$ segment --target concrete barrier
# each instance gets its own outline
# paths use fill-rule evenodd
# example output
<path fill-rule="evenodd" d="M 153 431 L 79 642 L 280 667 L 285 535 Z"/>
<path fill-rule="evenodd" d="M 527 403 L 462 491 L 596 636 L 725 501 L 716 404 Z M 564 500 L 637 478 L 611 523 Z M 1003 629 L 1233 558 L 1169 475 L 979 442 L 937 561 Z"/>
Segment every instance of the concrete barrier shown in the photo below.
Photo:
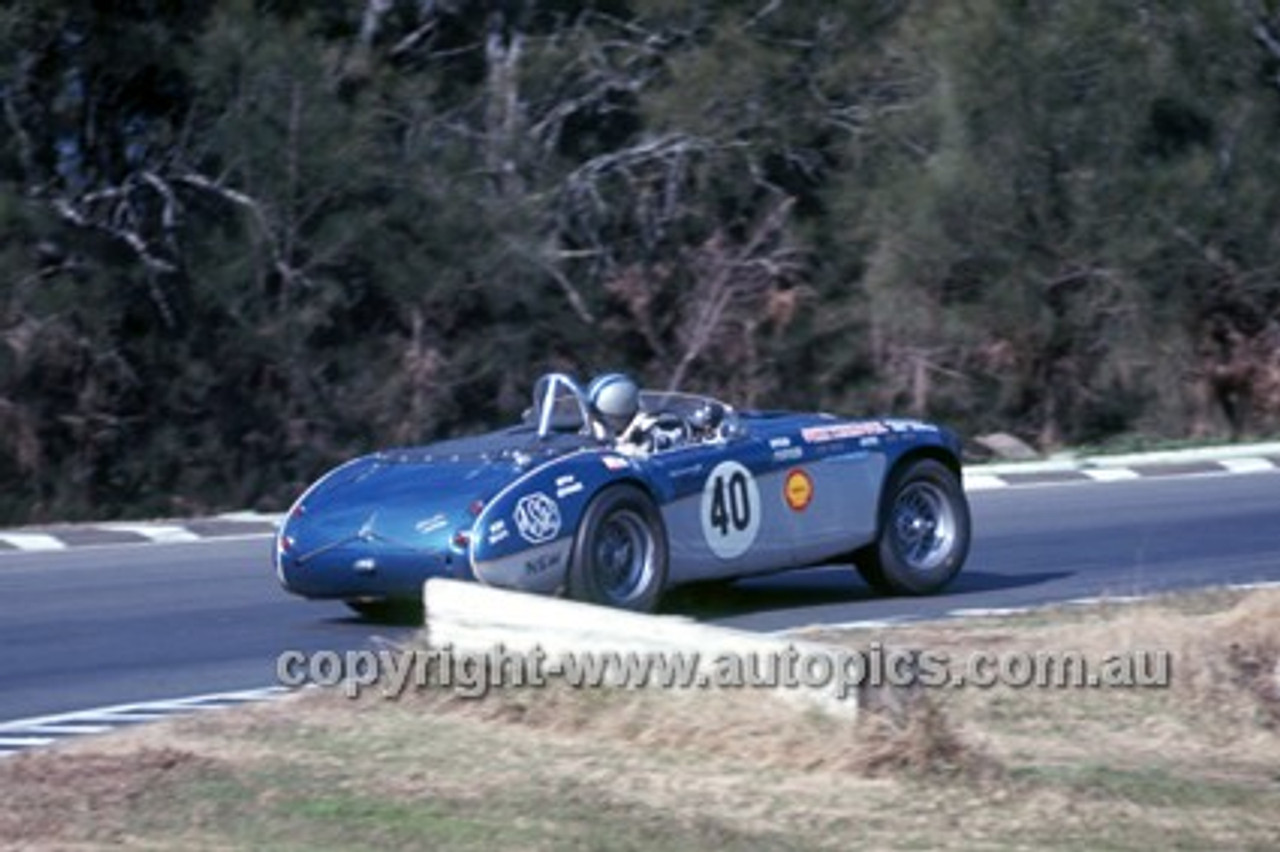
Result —
<path fill-rule="evenodd" d="M 453 580 L 433 579 L 426 582 L 423 593 L 425 630 L 429 647 L 476 655 L 500 651 L 504 654 L 535 655 L 554 661 L 569 655 L 594 655 L 598 660 L 608 655 L 667 656 L 683 655 L 685 664 L 696 658 L 697 682 L 689 689 L 750 688 L 845 718 L 856 716 L 862 690 L 846 676 L 849 652 L 817 643 L 786 639 L 698 623 L 684 617 L 644 615 L 557 598 L 539 596 Z M 785 673 L 787 659 L 794 662 L 796 676 L 769 687 L 755 686 L 773 665 L 776 677 Z M 756 666 L 745 684 L 732 684 L 734 666 Z M 829 668 L 830 678 L 820 677 Z"/>

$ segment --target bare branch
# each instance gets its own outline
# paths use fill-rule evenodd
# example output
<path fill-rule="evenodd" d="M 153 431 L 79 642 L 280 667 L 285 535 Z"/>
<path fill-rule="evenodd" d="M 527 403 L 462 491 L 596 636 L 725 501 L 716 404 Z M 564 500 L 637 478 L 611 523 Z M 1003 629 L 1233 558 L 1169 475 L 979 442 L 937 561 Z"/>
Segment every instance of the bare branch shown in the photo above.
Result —
<path fill-rule="evenodd" d="M 1252 19 L 1251 33 L 1260 46 L 1270 55 L 1273 60 L 1280 60 L 1280 34 L 1277 34 L 1269 17 L 1265 5 L 1254 0 L 1254 2 L 1242 2 L 1237 5 L 1243 14 Z M 1271 82 L 1280 87 L 1280 71 L 1271 75 Z"/>
<path fill-rule="evenodd" d="M 377 36 L 381 26 L 382 18 L 390 11 L 394 4 L 392 0 L 368 0 L 362 20 L 359 38 L 360 44 L 367 49 L 371 47 Z"/>
<path fill-rule="evenodd" d="M 1280 38 L 1274 33 L 1266 22 L 1259 20 L 1254 23 L 1252 31 L 1255 38 L 1272 56 L 1273 58 L 1280 59 Z"/>
<path fill-rule="evenodd" d="M 538 257 L 540 267 L 550 275 L 564 293 L 574 311 L 585 325 L 595 325 L 596 319 L 587 306 L 581 294 L 563 272 L 545 257 Z"/>
<path fill-rule="evenodd" d="M 170 185 L 151 171 L 144 171 L 139 174 L 139 178 L 145 183 L 153 188 L 162 198 L 164 202 L 162 213 L 162 226 L 166 232 L 172 232 L 176 227 L 178 205 Z"/>
<path fill-rule="evenodd" d="M 177 271 L 177 267 L 169 261 L 154 254 L 143 237 L 135 231 L 124 227 L 96 220 L 78 208 L 67 198 L 56 198 L 51 201 L 52 208 L 67 222 L 77 227 L 99 231 L 129 246 L 142 263 L 151 271 L 163 273 L 173 273 Z"/>
<path fill-rule="evenodd" d="M 283 280 L 309 286 L 310 282 L 302 271 L 294 267 L 288 260 L 279 244 L 267 212 L 262 204 L 251 196 L 234 189 L 215 182 L 205 176 L 195 172 L 187 172 L 174 179 L 188 186 L 208 192 L 248 211 L 262 234 L 268 240 L 274 267 Z"/>
<path fill-rule="evenodd" d="M 10 130 L 18 142 L 19 158 L 25 174 L 34 176 L 34 164 L 33 145 L 30 135 L 22 123 L 17 107 L 14 102 L 13 89 L 7 86 L 4 96 L 4 110 L 6 121 Z"/>
<path fill-rule="evenodd" d="M 719 235 L 713 239 L 709 248 L 711 253 L 709 274 L 698 283 L 702 296 L 695 315 L 684 331 L 685 349 L 668 383 L 668 390 L 675 391 L 681 387 L 689 369 L 705 352 L 723 325 L 726 313 L 732 303 L 763 292 L 773 279 L 772 275 L 742 275 L 756 264 L 767 270 L 781 268 L 755 256 L 765 243 L 780 232 L 795 200 L 788 196 L 778 203 L 753 230 L 747 242 L 733 252 L 724 251 Z"/>

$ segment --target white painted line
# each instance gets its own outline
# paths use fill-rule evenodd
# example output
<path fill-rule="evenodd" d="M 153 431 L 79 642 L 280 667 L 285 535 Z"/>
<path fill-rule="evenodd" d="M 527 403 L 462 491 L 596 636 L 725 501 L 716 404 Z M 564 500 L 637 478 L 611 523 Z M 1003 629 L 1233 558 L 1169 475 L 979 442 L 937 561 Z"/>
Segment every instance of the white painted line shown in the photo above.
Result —
<path fill-rule="evenodd" d="M 1032 607 L 996 607 L 992 608 L 968 608 L 952 610 L 946 613 L 946 617 L 959 618 L 1002 617 L 1023 614 L 1031 611 Z"/>
<path fill-rule="evenodd" d="M 1221 462 L 1233 459 L 1274 455 L 1280 454 L 1280 443 L 1269 443 L 1217 446 L 1107 456 L 1103 455 L 1088 457 L 1082 460 L 1095 467 L 1128 467 L 1134 465 L 1148 465 L 1173 464 L 1203 461 L 1214 461 Z"/>
<path fill-rule="evenodd" d="M 0 737 L 0 748 L 26 748 L 51 744 L 57 741 L 52 737 L 30 737 L 14 736 L 12 737 Z"/>
<path fill-rule="evenodd" d="M 972 469 L 976 472 L 995 475 L 1008 474 L 1050 473 L 1073 472 L 1081 466 L 1080 460 L 1073 458 L 1063 458 L 1018 462 L 997 462 L 974 465 Z"/>
<path fill-rule="evenodd" d="M 114 705 L 0 722 L 0 737 L 6 733 L 22 731 L 34 725 L 92 722 L 108 723 L 121 718 L 120 714 L 145 713 L 151 707 L 157 705 L 171 707 L 181 702 L 184 707 L 203 701 L 226 700 L 246 702 L 263 701 L 294 692 L 280 685 L 260 688 L 222 693 L 213 693 L 168 700 Z M 161 718 L 167 715 L 173 715 L 171 711 L 154 717 Z"/>
<path fill-rule="evenodd" d="M 112 725 L 98 724 L 79 724 L 66 723 L 62 724 L 53 724 L 31 725 L 21 729 L 25 733 L 36 734 L 71 735 L 103 733 L 114 729 Z"/>
<path fill-rule="evenodd" d="M 170 542 L 166 544 L 183 546 L 189 544 L 199 546 L 213 546 L 236 542 L 268 540 L 274 536 L 274 532 L 256 532 L 239 534 L 202 537 L 190 542 Z M 124 550 L 132 548 L 148 548 L 157 546 L 158 542 L 148 541 L 136 542 L 108 542 L 78 545 L 74 547 L 75 552 L 80 553 L 84 552 Z M 20 551 L 0 550 L 0 559 L 9 556 L 20 555 Z"/>
<path fill-rule="evenodd" d="M 271 523 L 277 526 L 282 522 L 285 516 L 283 513 L 262 513 L 254 511 L 234 511 L 220 514 L 214 517 L 218 520 L 237 522 Z"/>
<path fill-rule="evenodd" d="M 1032 606 L 1000 608 L 965 608 L 952 610 L 937 618 L 904 616 L 897 616 L 884 620 L 855 621 L 829 624 L 813 624 L 798 628 L 773 631 L 770 635 L 781 636 L 810 634 L 831 631 L 893 628 L 919 622 L 937 621 L 941 618 L 975 618 L 1024 614 L 1066 605 L 1075 606 L 1099 605 L 1108 603 L 1125 604 L 1139 603 L 1186 591 L 1210 591 L 1217 589 L 1244 591 L 1280 589 L 1280 581 L 1256 581 L 1213 586 L 1159 591 L 1144 595 L 1121 596 L 1117 595 L 1079 598 L 1062 601 L 1049 601 Z"/>
<path fill-rule="evenodd" d="M 172 699 L 156 702 L 151 702 L 147 706 L 157 705 L 175 707 L 188 707 L 194 705 L 207 705 L 212 707 L 223 706 L 232 706 L 238 703 L 247 703 L 258 702 L 281 696 L 296 691 L 282 686 L 265 687 L 222 693 L 205 694 Z M 227 702 L 231 704 L 220 704 L 216 702 Z"/>
<path fill-rule="evenodd" d="M 1083 468 L 1127 468 L 1139 465 L 1183 464 L 1193 462 L 1223 462 L 1239 459 L 1255 459 L 1267 456 L 1280 456 L 1280 442 L 1198 447 L 1171 450 L 1105 455 L 1076 456 L 1069 453 L 1046 459 L 1018 462 L 991 462 L 973 465 L 968 468 L 976 474 L 993 475 L 1073 471 Z"/>
<path fill-rule="evenodd" d="M 1172 475 L 1140 475 L 1136 478 L 1125 478 L 1118 480 L 1134 487 L 1149 487 L 1154 488 L 1167 487 L 1170 482 L 1177 482 L 1190 479 L 1205 480 L 1233 477 L 1237 475 L 1227 470 L 1218 469 L 1183 473 Z M 1084 471 L 1080 471 L 1081 475 L 1080 479 L 1024 482 L 1009 485 L 1005 490 L 1020 492 L 1031 489 L 1090 488 L 1101 483 L 1084 475 Z M 980 488 L 977 491 L 995 490 Z"/>
<path fill-rule="evenodd" d="M 1253 582 L 1228 584 L 1228 588 L 1242 591 L 1263 590 L 1280 588 L 1280 581 L 1258 581 Z"/>
<path fill-rule="evenodd" d="M 234 706 L 241 703 L 249 703 L 261 701 L 289 691 L 283 687 L 266 687 L 257 689 L 226 693 L 220 693 L 185 697 L 147 703 L 147 707 L 161 707 L 177 709 L 184 709 L 194 707 L 207 707 Z"/>
<path fill-rule="evenodd" d="M 966 471 L 963 475 L 963 486 L 965 491 L 974 491 L 991 490 L 1009 487 L 1008 483 L 996 476 L 983 474 L 974 474 Z"/>
<path fill-rule="evenodd" d="M 1257 457 L 1247 457 L 1243 458 L 1223 459 L 1218 462 L 1223 468 L 1233 473 L 1251 473 L 1276 471 L 1277 467 L 1269 459 Z"/>
<path fill-rule="evenodd" d="M 896 616 L 886 619 L 853 621 L 828 624 L 813 624 L 802 627 L 771 631 L 763 634 L 783 637 L 790 636 L 798 636 L 835 630 L 880 630 L 899 626 L 914 619 L 907 616 Z"/>
<path fill-rule="evenodd" d="M 38 551 L 61 550 L 66 549 L 67 545 L 52 535 L 41 533 L 31 533 L 6 532 L 0 534 L 0 541 L 7 543 L 20 550 L 29 551 Z"/>
<path fill-rule="evenodd" d="M 1128 604 L 1146 601 L 1160 593 L 1156 592 L 1148 595 L 1108 595 L 1070 599 L 1058 603 L 1068 606 L 1089 606 L 1107 604 Z"/>
<path fill-rule="evenodd" d="M 1100 468 L 1096 469 L 1085 469 L 1080 472 L 1094 481 L 1103 482 L 1111 482 L 1138 479 L 1142 477 L 1139 473 L 1127 468 Z"/>
<path fill-rule="evenodd" d="M 101 529 L 113 531 L 130 533 L 142 536 L 153 542 L 160 543 L 167 543 L 201 541 L 202 537 L 181 526 L 169 525 L 117 523 L 96 525 Z"/>
<path fill-rule="evenodd" d="M 115 712 L 81 715 L 80 719 L 93 723 L 116 723 L 152 721 L 167 718 L 174 715 L 173 711 L 156 711 L 152 712 L 138 711 L 115 711 Z"/>
<path fill-rule="evenodd" d="M 203 702 L 205 703 L 191 702 L 167 701 L 150 704 L 143 710 L 134 710 L 104 714 L 104 718 L 118 718 L 122 716 L 151 715 L 157 718 L 178 714 L 235 705 Z"/>

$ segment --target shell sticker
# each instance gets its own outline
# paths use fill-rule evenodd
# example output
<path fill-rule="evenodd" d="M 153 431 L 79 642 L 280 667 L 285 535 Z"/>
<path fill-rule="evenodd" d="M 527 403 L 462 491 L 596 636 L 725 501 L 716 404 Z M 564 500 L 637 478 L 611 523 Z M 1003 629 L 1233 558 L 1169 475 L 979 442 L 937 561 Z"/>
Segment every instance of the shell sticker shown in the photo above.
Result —
<path fill-rule="evenodd" d="M 806 510 L 812 501 L 814 493 L 814 485 L 811 476 L 803 469 L 797 468 L 788 472 L 784 485 L 784 498 L 787 504 L 793 511 L 800 512 Z"/>

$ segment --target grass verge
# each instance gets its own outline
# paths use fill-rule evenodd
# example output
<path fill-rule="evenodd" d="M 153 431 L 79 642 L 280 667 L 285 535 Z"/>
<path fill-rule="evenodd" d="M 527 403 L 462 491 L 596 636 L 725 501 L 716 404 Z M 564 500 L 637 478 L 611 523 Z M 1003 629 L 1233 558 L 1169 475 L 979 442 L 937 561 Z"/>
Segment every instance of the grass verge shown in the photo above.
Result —
<path fill-rule="evenodd" d="M 951 653 L 1073 650 L 1098 657 L 1131 649 L 1167 648 L 1173 655 L 1172 684 L 1159 689 L 941 689 L 928 692 L 904 719 L 865 714 L 857 723 L 808 713 L 756 691 L 685 694 L 608 690 L 500 690 L 479 701 L 427 689 L 390 702 L 374 695 L 353 702 L 331 692 L 312 692 L 267 705 L 189 717 L 78 741 L 0 761 L 0 845 L 25 848 L 480 849 L 1023 849 L 1278 848 L 1280 836 L 1280 592 L 1186 594 L 1141 604 L 1062 608 L 1002 619 L 921 624 L 889 631 L 826 633 L 825 640 L 860 648 L 870 641 Z"/>

